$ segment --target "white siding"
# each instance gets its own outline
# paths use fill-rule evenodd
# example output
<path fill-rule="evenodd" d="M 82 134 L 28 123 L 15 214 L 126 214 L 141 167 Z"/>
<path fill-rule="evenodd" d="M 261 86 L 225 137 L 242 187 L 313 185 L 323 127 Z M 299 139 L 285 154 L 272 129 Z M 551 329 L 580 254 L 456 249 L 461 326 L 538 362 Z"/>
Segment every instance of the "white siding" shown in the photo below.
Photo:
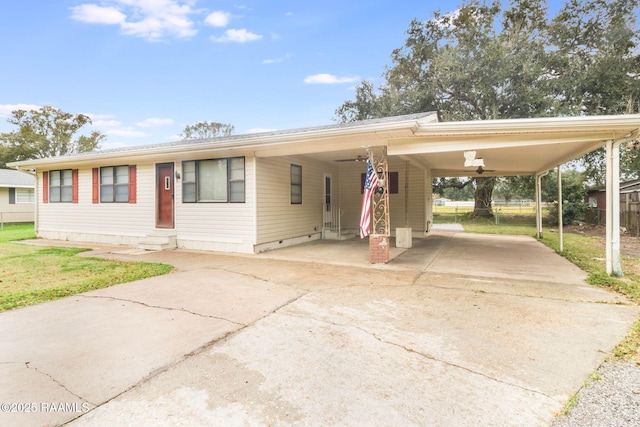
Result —
<path fill-rule="evenodd" d="M 361 212 L 362 197 L 361 186 L 361 174 L 366 172 L 366 162 L 345 162 L 340 165 L 340 184 L 339 201 L 340 207 L 344 213 L 342 217 L 342 230 L 357 232 L 359 229 L 359 224 Z"/>
<path fill-rule="evenodd" d="M 344 163 L 340 166 L 340 208 L 345 212 L 342 221 L 343 230 L 358 230 L 360 218 L 362 196 L 361 187 L 361 174 L 366 173 L 366 163 L 362 162 Z M 427 228 L 427 221 L 431 221 L 431 179 L 429 173 L 409 164 L 409 226 L 420 236 Z M 395 228 L 405 226 L 405 171 L 406 165 L 404 160 L 391 157 L 389 161 L 389 172 L 398 172 L 398 194 L 389 194 L 391 233 L 395 234 Z"/>
<path fill-rule="evenodd" d="M 39 215 L 39 235 L 45 238 L 103 243 L 136 245 L 147 236 L 156 230 L 156 190 L 155 185 L 156 163 L 137 164 L 137 203 L 92 203 L 92 168 L 79 169 L 78 203 L 42 203 L 42 193 L 38 191 Z M 252 253 L 254 243 L 254 194 L 253 159 L 246 157 L 245 162 L 245 203 L 182 203 L 182 180 L 176 180 L 174 199 L 175 223 L 175 230 L 178 246 L 182 248 Z M 175 171 L 181 173 L 182 158 L 175 162 Z M 38 179 L 42 187 L 42 172 Z M 95 166 L 113 166 L 108 164 Z"/>
<path fill-rule="evenodd" d="M 253 165 L 255 158 L 245 157 L 245 203 L 182 203 L 182 191 L 181 180 L 177 186 L 175 195 L 176 211 L 175 224 L 179 247 L 191 249 L 249 253 L 253 252 L 254 236 L 254 218 L 255 202 L 254 169 Z M 181 173 L 182 159 L 176 163 L 176 170 Z M 184 160 L 201 160 L 189 158 Z"/>
<path fill-rule="evenodd" d="M 9 191 L 11 190 L 7 187 L 0 187 L 0 222 L 5 223 L 34 222 L 34 215 L 35 203 L 17 203 L 9 204 Z M 17 192 L 21 190 L 13 189 Z M 17 201 L 17 194 L 16 199 Z"/>
<path fill-rule="evenodd" d="M 332 174 L 334 193 L 337 197 L 339 177 L 337 167 L 329 163 L 316 161 L 305 157 L 279 157 L 277 158 L 257 158 L 257 245 L 276 241 L 299 238 L 305 236 L 310 239 L 319 236 L 322 230 L 323 215 L 324 173 Z M 302 165 L 302 186 L 303 200 L 302 204 L 291 204 L 290 168 L 291 164 Z"/>
<path fill-rule="evenodd" d="M 153 231 L 155 224 L 155 164 L 137 164 L 137 200 L 136 204 L 122 203 L 92 203 L 92 168 L 79 169 L 78 176 L 78 203 L 42 203 L 42 174 L 40 171 L 38 181 L 40 188 L 38 192 L 39 216 L 38 235 L 44 238 L 118 244 L 137 244 L 140 238 Z M 114 166 L 108 164 L 98 166 Z"/>

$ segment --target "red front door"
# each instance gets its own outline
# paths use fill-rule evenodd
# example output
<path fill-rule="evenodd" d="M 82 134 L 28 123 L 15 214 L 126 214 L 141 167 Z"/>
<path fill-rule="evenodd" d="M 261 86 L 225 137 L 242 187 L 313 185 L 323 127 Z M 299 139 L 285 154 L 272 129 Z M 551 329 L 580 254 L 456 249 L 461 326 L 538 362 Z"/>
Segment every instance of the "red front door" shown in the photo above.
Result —
<path fill-rule="evenodd" d="M 162 163 L 156 165 L 156 175 L 157 179 L 156 188 L 156 227 L 161 228 L 174 228 L 174 163 Z"/>

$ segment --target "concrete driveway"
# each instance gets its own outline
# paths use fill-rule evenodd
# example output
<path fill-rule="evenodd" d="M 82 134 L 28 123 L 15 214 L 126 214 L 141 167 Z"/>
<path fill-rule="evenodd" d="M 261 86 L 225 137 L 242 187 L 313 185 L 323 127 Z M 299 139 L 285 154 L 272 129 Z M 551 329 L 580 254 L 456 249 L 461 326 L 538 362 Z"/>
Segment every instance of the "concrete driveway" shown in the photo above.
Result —
<path fill-rule="evenodd" d="M 253 256 L 235 256 L 177 250 L 144 254 L 127 248 L 101 247 L 89 255 L 173 263 L 178 269 L 173 273 L 0 314 L 0 426 L 37 426 L 69 423 L 74 426 L 133 425 L 354 425 L 547 425 L 556 413 L 627 332 L 640 310 L 618 295 L 584 284 L 584 272 L 532 238 L 438 232 L 415 242 L 411 250 L 396 250 L 389 265 L 368 265 L 366 241 L 316 242 Z"/>

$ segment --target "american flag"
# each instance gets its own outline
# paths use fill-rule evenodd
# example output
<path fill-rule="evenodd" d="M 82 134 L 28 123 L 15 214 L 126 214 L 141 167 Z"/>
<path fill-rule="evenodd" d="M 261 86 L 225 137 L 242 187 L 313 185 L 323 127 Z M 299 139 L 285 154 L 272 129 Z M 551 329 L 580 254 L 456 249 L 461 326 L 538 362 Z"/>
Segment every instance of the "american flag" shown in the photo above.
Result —
<path fill-rule="evenodd" d="M 374 170 L 370 159 L 367 159 L 367 170 L 363 194 L 361 215 L 360 224 L 360 235 L 361 239 L 369 235 L 371 226 L 371 200 L 374 193 L 378 186 L 378 177 Z"/>

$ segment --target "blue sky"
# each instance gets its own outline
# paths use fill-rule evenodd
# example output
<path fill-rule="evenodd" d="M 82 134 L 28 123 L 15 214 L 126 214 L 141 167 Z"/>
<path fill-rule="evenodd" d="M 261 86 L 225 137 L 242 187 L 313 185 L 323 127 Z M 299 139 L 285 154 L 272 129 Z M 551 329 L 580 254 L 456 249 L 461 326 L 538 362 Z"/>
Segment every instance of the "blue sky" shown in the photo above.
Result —
<path fill-rule="evenodd" d="M 452 11 L 458 3 L 408 0 L 319 1 L 109 0 L 20 0 L 4 2 L 0 15 L 0 36 L 3 41 L 0 74 L 0 132 L 14 130 L 6 121 L 13 109 L 50 105 L 70 113 L 82 113 L 92 116 L 93 128 L 108 135 L 104 148 L 175 141 L 186 125 L 203 120 L 234 124 L 237 134 L 266 130 L 299 128 L 333 123 L 334 111 L 345 101 L 354 97 L 354 87 L 364 78 L 380 84 L 392 50 L 402 46 L 411 20 L 431 18 L 433 10 Z"/>

